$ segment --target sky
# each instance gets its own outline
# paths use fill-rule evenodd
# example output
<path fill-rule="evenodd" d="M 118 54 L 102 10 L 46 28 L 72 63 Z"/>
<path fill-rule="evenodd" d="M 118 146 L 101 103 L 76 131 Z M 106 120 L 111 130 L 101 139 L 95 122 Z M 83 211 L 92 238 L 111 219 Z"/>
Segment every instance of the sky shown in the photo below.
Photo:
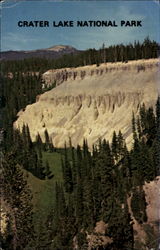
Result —
<path fill-rule="evenodd" d="M 151 40 L 154 40 L 160 43 L 160 34 L 159 30 L 160 20 L 160 8 L 159 1 L 155 1 L 151 0 L 147 1 L 79 1 L 54 1 L 46 0 L 48 1 L 9 0 L 1 1 L 1 51 L 14 50 L 32 50 L 52 47 L 55 45 L 69 45 L 81 50 L 84 50 L 90 48 L 95 48 L 97 49 L 101 47 L 103 43 L 107 46 L 122 43 L 127 44 L 136 40 L 143 41 L 145 37 L 149 36 Z M 18 27 L 17 23 L 24 20 L 28 21 L 41 20 L 48 20 L 51 25 L 53 20 L 57 22 L 67 20 L 72 20 L 75 22 L 78 20 L 114 20 L 119 24 L 120 20 L 142 20 L 142 27 L 121 27 L 120 25 L 117 27 L 75 27 L 64 27 L 58 28 L 50 26 L 45 28 L 30 27 Z"/>

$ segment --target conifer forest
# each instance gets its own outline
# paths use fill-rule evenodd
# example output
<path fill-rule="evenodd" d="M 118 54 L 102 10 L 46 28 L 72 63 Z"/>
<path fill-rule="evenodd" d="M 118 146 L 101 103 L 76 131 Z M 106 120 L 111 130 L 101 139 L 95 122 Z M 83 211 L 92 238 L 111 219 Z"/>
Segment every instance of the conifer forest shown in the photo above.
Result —
<path fill-rule="evenodd" d="M 44 141 L 37 132 L 36 141 L 32 141 L 29 126 L 24 124 L 22 130 L 15 129 L 13 125 L 17 118 L 17 113 L 21 110 L 25 110 L 26 106 L 35 103 L 38 96 L 49 90 L 42 88 L 43 83 L 42 74 L 50 69 L 58 69 L 68 67 L 74 67 L 105 63 L 127 62 L 133 60 L 157 58 L 159 54 L 159 45 L 147 37 L 143 42 L 136 41 L 127 45 L 120 44 L 107 47 L 103 44 L 99 50 L 91 49 L 75 54 L 68 54 L 56 59 L 35 58 L 13 61 L 1 61 L 0 92 L 0 141 L 1 167 L 1 200 L 3 209 L 5 226 L 0 235 L 0 249 L 7 250 L 70 250 L 74 249 L 81 250 L 134 250 L 153 249 L 158 250 L 159 238 L 153 227 L 147 224 L 147 206 L 146 197 L 143 187 L 146 183 L 154 182 L 160 173 L 160 95 L 156 101 L 156 105 L 148 107 L 144 102 L 139 108 L 137 117 L 133 111 L 131 123 L 133 140 L 131 149 L 129 149 L 121 131 L 114 131 L 111 142 L 102 138 L 90 148 L 85 137 L 82 145 L 72 146 L 72 138 L 68 138 L 69 143 L 63 142 L 65 147 L 59 148 L 54 145 L 46 128 L 44 135 Z M 143 227 L 145 234 L 145 243 L 139 242 L 136 238 L 136 233 L 134 228 L 135 220 L 139 227 Z M 103 232 L 96 232 L 97 224 L 103 226 Z"/>

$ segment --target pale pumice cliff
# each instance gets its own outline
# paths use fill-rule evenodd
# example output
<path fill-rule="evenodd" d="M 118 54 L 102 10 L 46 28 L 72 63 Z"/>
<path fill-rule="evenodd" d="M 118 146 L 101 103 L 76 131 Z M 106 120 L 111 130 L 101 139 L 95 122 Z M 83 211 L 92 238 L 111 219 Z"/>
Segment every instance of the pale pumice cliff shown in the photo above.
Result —
<path fill-rule="evenodd" d="M 25 110 L 18 113 L 18 118 L 13 127 L 21 129 L 24 124 L 28 124 L 30 129 L 32 139 L 35 139 L 38 132 L 44 140 L 44 132 L 46 128 L 49 134 L 52 139 L 53 143 L 56 147 L 63 147 L 65 141 L 68 142 L 70 137 L 74 146 L 78 144 L 82 145 L 84 137 L 86 138 L 90 147 L 97 142 L 100 137 L 111 141 L 114 129 L 117 133 L 120 129 L 128 145 L 132 145 L 132 131 L 131 127 L 132 113 L 137 114 L 140 106 L 143 102 L 148 106 L 154 105 L 158 95 L 159 59 L 151 59 L 149 60 L 143 60 L 133 61 L 126 63 L 110 63 L 102 64 L 98 67 L 95 65 L 76 68 L 70 68 L 47 71 L 43 76 L 47 86 L 56 81 L 56 87 L 38 97 L 36 103 L 27 106 Z"/>

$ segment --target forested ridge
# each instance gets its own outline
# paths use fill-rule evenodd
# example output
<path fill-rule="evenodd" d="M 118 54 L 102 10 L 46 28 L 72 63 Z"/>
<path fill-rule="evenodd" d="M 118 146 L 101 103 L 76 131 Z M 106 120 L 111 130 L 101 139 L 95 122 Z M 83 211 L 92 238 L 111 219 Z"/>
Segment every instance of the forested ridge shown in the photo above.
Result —
<path fill-rule="evenodd" d="M 147 59 L 152 58 L 157 58 L 160 51 L 160 47 L 158 43 L 153 40 L 152 42 L 148 36 L 143 42 L 136 41 L 133 43 L 125 44 L 127 45 L 121 44 L 108 46 L 108 47 L 103 44 L 99 50 L 94 48 L 83 51 L 77 54 L 72 53 L 64 55 L 57 59 L 33 58 L 16 61 L 1 61 L 2 66 L 1 67 L 1 71 L 4 75 L 9 72 L 38 72 L 43 73 L 50 69 L 56 69 L 68 67 L 75 67 L 95 64 L 99 65 L 100 63 L 115 62 L 120 62 L 118 61 L 126 62 L 129 60 Z"/>
<path fill-rule="evenodd" d="M 153 58 L 157 57 L 158 44 L 147 39 L 141 45 L 138 41 L 133 45 L 119 45 L 108 48 L 102 48 L 98 51 L 94 50 L 89 50 L 80 55 L 68 55 L 54 61 L 42 59 L 29 59 L 22 62 L 3 62 L 0 89 L 1 96 L 0 101 L 0 109 L 2 120 L 0 126 L 3 137 L 0 142 L 1 151 L 2 179 L 2 199 L 9 219 L 5 233 L 1 235 L 1 249 L 44 249 L 67 250 L 75 248 L 84 250 L 89 248 L 88 234 L 92 234 L 98 221 L 103 221 L 106 225 L 104 236 L 111 240 L 106 243 L 97 241 L 90 249 L 111 249 L 115 250 L 122 249 L 144 249 L 149 245 L 139 245 L 134 239 L 133 221 L 129 209 L 128 199 L 131 199 L 131 207 L 134 217 L 138 223 L 142 225 L 147 222 L 145 194 L 143 188 L 144 183 L 152 181 L 159 175 L 160 157 L 159 151 L 160 145 L 160 97 L 158 97 L 156 106 L 147 108 L 144 103 L 139 109 L 139 116 L 132 115 L 132 122 L 133 143 L 132 150 L 128 150 L 121 131 L 114 131 L 111 144 L 107 140 L 99 139 L 99 143 L 90 150 L 85 139 L 82 148 L 78 145 L 74 149 L 71 138 L 69 148 L 64 144 L 64 149 L 55 149 L 46 129 L 44 143 L 38 133 L 36 141 L 32 142 L 27 124 L 23 126 L 22 132 L 12 129 L 18 111 L 35 102 L 37 95 L 42 93 L 41 73 L 50 68 L 67 67 L 112 61 L 124 61 L 145 58 Z M 53 187 L 55 194 L 53 206 L 48 213 L 43 232 L 36 230 L 31 190 L 24 170 L 44 181 L 55 178 L 54 173 L 50 169 L 50 163 L 43 158 L 44 153 L 55 154 L 55 152 L 61 155 L 61 164 L 63 177 L 61 181 L 55 180 Z M 157 243 L 155 239 L 150 247 L 158 248 Z M 149 50 L 153 45 L 156 50 Z"/>

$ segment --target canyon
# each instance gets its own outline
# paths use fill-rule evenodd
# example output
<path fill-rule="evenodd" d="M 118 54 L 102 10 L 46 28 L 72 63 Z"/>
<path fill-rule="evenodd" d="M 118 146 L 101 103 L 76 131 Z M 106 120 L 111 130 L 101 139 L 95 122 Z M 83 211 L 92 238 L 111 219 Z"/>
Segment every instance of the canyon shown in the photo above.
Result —
<path fill-rule="evenodd" d="M 159 59 L 150 59 L 148 60 L 141 60 L 125 62 L 110 63 L 106 63 L 99 65 L 90 65 L 76 68 L 52 69 L 43 74 L 44 85 L 47 86 L 57 85 L 54 88 L 37 97 L 36 103 L 29 105 L 18 113 L 17 118 L 14 124 L 14 128 L 22 129 L 23 124 L 28 124 L 30 131 L 32 140 L 34 141 L 38 133 L 44 141 L 44 133 L 46 129 L 55 147 L 64 147 L 64 142 L 69 143 L 69 139 L 71 138 L 73 146 L 82 145 L 84 139 L 87 139 L 89 147 L 92 148 L 92 145 L 98 143 L 99 139 L 105 139 L 111 142 L 113 133 L 121 131 L 128 146 L 132 147 L 132 115 L 137 116 L 141 105 L 145 103 L 146 107 L 155 105 L 158 95 Z"/>

